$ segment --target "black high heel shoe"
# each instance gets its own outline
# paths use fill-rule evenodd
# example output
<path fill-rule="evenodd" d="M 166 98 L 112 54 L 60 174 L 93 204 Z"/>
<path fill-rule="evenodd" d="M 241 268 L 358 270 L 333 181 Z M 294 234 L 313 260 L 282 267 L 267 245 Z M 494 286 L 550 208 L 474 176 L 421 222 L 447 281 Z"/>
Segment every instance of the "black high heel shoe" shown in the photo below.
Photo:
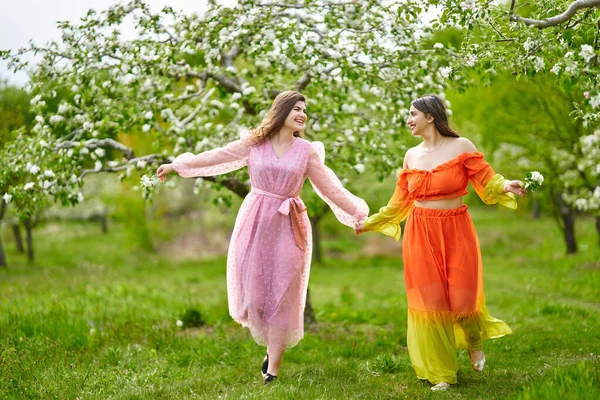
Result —
<path fill-rule="evenodd" d="M 268 353 L 267 353 L 264 360 L 263 360 L 261 372 L 264 380 L 267 376 L 268 366 Z"/>
<path fill-rule="evenodd" d="M 273 381 L 275 381 L 277 378 L 277 376 L 272 375 L 269 373 L 267 373 L 265 378 L 264 380 L 264 384 L 262 385 L 266 385 Z"/>

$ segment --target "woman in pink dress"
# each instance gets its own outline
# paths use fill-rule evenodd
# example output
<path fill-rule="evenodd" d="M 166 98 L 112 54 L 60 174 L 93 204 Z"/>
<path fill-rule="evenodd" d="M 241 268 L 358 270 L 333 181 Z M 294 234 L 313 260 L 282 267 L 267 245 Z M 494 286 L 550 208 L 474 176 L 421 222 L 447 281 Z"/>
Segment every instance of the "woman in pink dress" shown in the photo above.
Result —
<path fill-rule="evenodd" d="M 299 92 L 285 91 L 276 97 L 268 114 L 258 128 L 251 130 L 248 136 L 219 148 L 195 155 L 188 153 L 180 155 L 170 164 L 161 165 L 156 173 L 163 182 L 173 170 L 183 177 L 194 177 L 218 175 L 248 166 L 252 190 L 243 201 L 236 220 L 229 248 L 227 264 L 227 279 L 229 311 L 234 320 L 249 328 L 254 340 L 260 345 L 267 347 L 267 355 L 263 363 L 262 373 L 266 384 L 276 378 L 285 349 L 295 346 L 304 335 L 303 317 L 311 259 L 312 236 L 306 208 L 298 196 L 307 176 L 319 196 L 329 205 L 340 222 L 352 228 L 360 227 L 370 211 L 366 203 L 346 190 L 336 176 L 324 163 L 324 148 L 321 142 L 310 142 L 300 137 L 306 118 L 305 98 Z"/>

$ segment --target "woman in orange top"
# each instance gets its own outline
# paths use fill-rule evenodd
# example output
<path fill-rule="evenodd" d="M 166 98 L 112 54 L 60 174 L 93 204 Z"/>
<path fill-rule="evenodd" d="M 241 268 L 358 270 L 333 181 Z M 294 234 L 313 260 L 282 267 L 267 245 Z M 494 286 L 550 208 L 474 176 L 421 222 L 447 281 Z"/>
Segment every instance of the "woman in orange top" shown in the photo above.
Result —
<path fill-rule="evenodd" d="M 446 111 L 441 99 L 435 96 L 426 96 L 413 101 L 407 121 L 413 135 L 423 137 L 423 142 L 407 151 L 394 194 L 387 205 L 366 220 L 362 229 L 356 232 L 378 231 L 399 240 L 401 232 L 400 222 L 408 217 L 403 238 L 403 258 L 408 307 L 407 345 L 412 364 L 419 379 L 425 379 L 434 384 L 431 390 L 444 390 L 455 383 L 458 367 L 455 348 L 468 349 L 472 368 L 477 371 L 483 371 L 485 359 L 482 349 L 482 339 L 497 338 L 512 332 L 503 321 L 491 317 L 486 307 L 483 292 L 483 273 L 478 238 L 472 221 L 462 200 L 470 180 L 478 196 L 487 204 L 500 204 L 512 209 L 516 208 L 515 194 L 522 196 L 526 194 L 521 181 L 508 180 L 494 171 L 468 139 L 462 138 L 450 128 Z"/>

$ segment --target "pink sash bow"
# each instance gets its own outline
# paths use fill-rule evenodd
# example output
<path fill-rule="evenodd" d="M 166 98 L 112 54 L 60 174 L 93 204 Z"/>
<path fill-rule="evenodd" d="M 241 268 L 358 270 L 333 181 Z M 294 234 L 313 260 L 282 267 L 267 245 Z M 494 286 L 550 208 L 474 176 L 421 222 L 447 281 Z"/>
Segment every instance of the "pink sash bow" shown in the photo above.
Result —
<path fill-rule="evenodd" d="M 289 198 L 276 194 L 264 191 L 253 187 L 251 191 L 257 194 L 284 200 L 278 210 L 279 213 L 283 215 L 289 215 L 291 220 L 293 230 L 296 244 L 300 249 L 305 250 L 307 241 L 304 229 L 303 231 L 300 217 L 301 213 L 306 211 L 306 207 L 302 200 L 298 196 Z"/>

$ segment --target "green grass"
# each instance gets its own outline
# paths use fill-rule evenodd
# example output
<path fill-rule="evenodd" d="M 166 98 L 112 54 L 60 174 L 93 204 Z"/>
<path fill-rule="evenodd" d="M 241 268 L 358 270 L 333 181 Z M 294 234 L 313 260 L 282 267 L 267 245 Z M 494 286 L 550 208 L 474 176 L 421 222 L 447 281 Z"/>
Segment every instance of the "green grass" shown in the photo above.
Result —
<path fill-rule="evenodd" d="M 131 232 L 117 225 L 105 236 L 94 225 L 45 226 L 36 231 L 37 263 L 29 266 L 20 255 L 14 254 L 12 243 L 5 243 L 11 267 L 0 274 L 0 398 L 115 399 L 253 398 L 304 399 L 394 399 L 398 398 L 535 399 L 600 399 L 598 355 L 600 351 L 600 253 L 592 220 L 578 223 L 579 254 L 565 256 L 560 233 L 550 220 L 536 220 L 501 210 L 488 211 L 472 210 L 481 239 L 486 275 L 486 298 L 491 314 L 508 322 L 515 334 L 484 343 L 488 365 L 481 375 L 471 371 L 466 353 L 459 352 L 459 383 L 447 393 L 432 393 L 428 384 L 415 379 L 406 350 L 406 300 L 404 294 L 402 264 L 399 256 L 361 257 L 360 249 L 367 241 L 380 240 L 383 248 L 392 240 L 377 236 L 345 237 L 329 240 L 324 247 L 332 254 L 344 255 L 312 267 L 310 287 L 312 300 L 319 323 L 308 329 L 304 340 L 285 355 L 279 381 L 263 389 L 259 371 L 264 352 L 228 315 L 225 280 L 225 258 L 171 261 L 165 257 L 140 250 L 142 245 L 132 246 Z M 175 323 L 191 310 L 200 310 L 206 325 L 183 330 Z"/>

